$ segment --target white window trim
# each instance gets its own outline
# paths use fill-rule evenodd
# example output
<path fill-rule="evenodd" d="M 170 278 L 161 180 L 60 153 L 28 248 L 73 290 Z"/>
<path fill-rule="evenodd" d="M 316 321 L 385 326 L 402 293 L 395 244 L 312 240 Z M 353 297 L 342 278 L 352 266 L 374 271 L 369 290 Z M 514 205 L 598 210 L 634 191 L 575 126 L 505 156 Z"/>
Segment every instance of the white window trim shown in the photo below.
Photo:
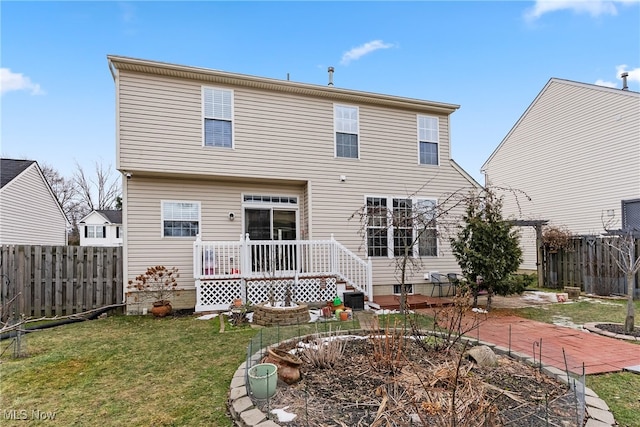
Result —
<path fill-rule="evenodd" d="M 402 196 L 398 196 L 376 195 L 368 194 L 364 196 L 364 205 L 366 208 L 367 198 L 382 198 L 387 200 L 387 258 L 392 259 L 395 257 L 394 239 L 394 233 L 395 229 L 393 225 L 393 199 L 408 199 L 412 200 L 412 209 L 418 201 L 424 201 L 426 200 L 433 201 L 436 207 L 438 202 L 437 198 L 425 196 L 414 196 L 410 197 Z M 440 248 L 439 239 L 436 238 L 436 255 L 419 255 L 419 243 L 417 240 L 414 244 L 413 253 L 413 258 L 427 258 L 431 259 L 438 258 L 440 253 Z M 367 235 L 365 232 L 365 253 L 368 254 L 367 239 Z M 414 236 L 418 229 L 418 225 L 414 224 L 413 228 Z M 435 230 L 436 234 L 439 228 L 437 218 Z M 365 229 L 368 228 L 366 221 L 365 223 Z M 377 258 L 384 258 L 382 257 L 374 257 Z"/>
<path fill-rule="evenodd" d="M 209 86 L 203 85 L 201 88 L 201 131 L 202 147 L 208 149 L 216 149 L 231 150 L 235 149 L 235 94 L 233 89 L 225 88 L 226 87 Z M 226 118 L 206 117 L 205 112 L 205 89 L 223 90 L 231 93 L 231 147 L 207 146 L 205 139 L 205 119 L 215 119 L 226 120 Z"/>
<path fill-rule="evenodd" d="M 358 106 L 342 104 L 333 103 L 333 118 L 334 130 L 333 134 L 334 138 L 334 158 L 338 159 L 351 160 L 359 160 L 360 158 L 361 145 L 360 128 L 360 114 Z M 357 134 L 358 147 L 357 145 L 358 150 L 356 158 L 345 157 L 341 157 L 337 156 L 337 132 L 338 132 L 336 124 L 336 109 L 337 107 L 351 108 L 355 108 L 357 116 Z"/>
<path fill-rule="evenodd" d="M 163 239 L 196 239 L 197 235 L 202 233 L 202 224 L 201 205 L 201 201 L 179 200 L 161 200 L 160 205 L 161 220 L 160 223 L 160 237 Z M 196 204 L 198 209 L 198 233 L 194 236 L 164 236 L 164 221 L 165 220 L 164 213 L 164 203 L 185 203 Z"/>
<path fill-rule="evenodd" d="M 295 194 L 260 193 L 253 192 L 249 193 L 241 193 L 242 219 L 242 229 L 244 234 L 245 226 L 246 226 L 245 221 L 246 220 L 245 209 L 261 209 L 270 210 L 272 216 L 274 210 L 286 210 L 295 212 L 296 228 L 296 237 L 300 235 L 300 211 L 299 206 L 300 196 Z M 246 195 L 255 195 L 276 197 L 295 198 L 297 203 L 285 203 L 256 201 L 245 201 L 244 199 Z M 271 227 L 273 227 L 273 215 L 270 220 L 272 220 Z M 295 240 L 301 240 L 299 237 Z"/>
<path fill-rule="evenodd" d="M 416 144 L 417 150 L 417 162 L 419 166 L 430 167 L 439 167 L 441 164 L 441 158 L 440 154 L 441 150 L 440 137 L 440 133 L 439 129 L 440 125 L 440 118 L 436 116 L 426 115 L 422 114 L 418 114 L 416 117 L 416 136 L 417 140 Z M 436 165 L 421 163 L 420 158 L 420 144 L 422 141 L 420 137 L 420 117 L 431 118 L 436 119 L 436 124 L 437 140 L 433 141 L 429 140 L 425 140 L 425 142 L 435 143 L 437 147 L 437 163 Z"/>

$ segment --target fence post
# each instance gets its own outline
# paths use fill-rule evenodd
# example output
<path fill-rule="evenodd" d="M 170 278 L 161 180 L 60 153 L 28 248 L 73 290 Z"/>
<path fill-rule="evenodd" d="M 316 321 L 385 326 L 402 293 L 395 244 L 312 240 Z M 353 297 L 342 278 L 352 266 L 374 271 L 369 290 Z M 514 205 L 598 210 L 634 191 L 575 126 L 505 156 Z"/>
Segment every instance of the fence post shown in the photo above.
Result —
<path fill-rule="evenodd" d="M 202 257 L 200 256 L 201 242 L 201 238 L 200 234 L 197 234 L 196 239 L 193 245 L 193 276 L 196 281 L 201 277 L 202 271 Z"/>
<path fill-rule="evenodd" d="M 367 264 L 367 283 L 366 283 L 368 298 L 369 296 L 369 301 L 373 302 L 373 280 L 372 265 L 372 261 L 371 257 L 368 257 Z"/>

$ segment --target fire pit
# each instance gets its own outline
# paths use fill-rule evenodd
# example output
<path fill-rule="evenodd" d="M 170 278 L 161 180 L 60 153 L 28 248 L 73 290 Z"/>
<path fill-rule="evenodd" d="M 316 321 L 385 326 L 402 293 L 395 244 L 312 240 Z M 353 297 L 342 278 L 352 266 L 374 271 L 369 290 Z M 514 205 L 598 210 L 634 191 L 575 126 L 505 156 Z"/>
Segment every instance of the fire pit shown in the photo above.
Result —
<path fill-rule="evenodd" d="M 253 317 L 253 323 L 257 325 L 266 326 L 271 326 L 278 325 L 283 326 L 309 322 L 310 318 L 309 310 L 307 304 L 295 303 L 291 306 L 284 306 L 272 305 L 266 302 L 264 303 L 260 303 L 254 306 Z"/>

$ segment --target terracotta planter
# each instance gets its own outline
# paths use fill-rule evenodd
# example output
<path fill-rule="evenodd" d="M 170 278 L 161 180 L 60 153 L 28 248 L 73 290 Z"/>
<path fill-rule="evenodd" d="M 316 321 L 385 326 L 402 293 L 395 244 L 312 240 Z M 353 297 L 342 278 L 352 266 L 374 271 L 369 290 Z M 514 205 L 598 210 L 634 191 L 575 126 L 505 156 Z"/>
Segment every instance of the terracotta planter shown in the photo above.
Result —
<path fill-rule="evenodd" d="M 169 301 L 165 300 L 161 301 L 158 301 L 154 302 L 152 307 L 150 311 L 156 317 L 164 317 L 168 315 L 172 312 L 172 307 Z"/>
<path fill-rule="evenodd" d="M 301 375 L 300 372 L 300 367 L 303 362 L 299 357 L 284 351 L 275 349 L 269 349 L 267 355 L 264 359 L 264 362 L 268 363 L 272 363 L 278 366 L 278 378 L 288 384 L 292 384 L 300 380 Z"/>

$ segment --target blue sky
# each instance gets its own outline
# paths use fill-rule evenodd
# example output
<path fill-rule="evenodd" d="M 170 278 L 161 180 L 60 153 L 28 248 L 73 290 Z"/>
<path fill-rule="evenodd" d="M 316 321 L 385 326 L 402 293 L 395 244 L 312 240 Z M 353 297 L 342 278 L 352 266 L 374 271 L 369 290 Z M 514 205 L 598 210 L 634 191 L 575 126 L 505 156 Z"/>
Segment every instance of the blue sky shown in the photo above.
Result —
<path fill-rule="evenodd" d="M 105 55 L 110 54 L 189 65 L 272 78 L 327 85 L 327 66 L 335 66 L 334 82 L 337 87 L 457 104 L 462 107 L 451 118 L 452 157 L 475 178 L 483 183 L 479 169 L 551 77 L 621 88 L 620 72 L 627 71 L 630 90 L 640 91 L 640 1 L 526 1 L 316 2 L 30 2 L 4 1 L 0 2 L 1 36 L 0 66 L 1 110 L 1 152 L 3 157 L 33 159 L 52 166 L 70 178 L 77 162 L 91 172 L 95 161 L 115 168 L 115 119 L 114 86 Z"/>

